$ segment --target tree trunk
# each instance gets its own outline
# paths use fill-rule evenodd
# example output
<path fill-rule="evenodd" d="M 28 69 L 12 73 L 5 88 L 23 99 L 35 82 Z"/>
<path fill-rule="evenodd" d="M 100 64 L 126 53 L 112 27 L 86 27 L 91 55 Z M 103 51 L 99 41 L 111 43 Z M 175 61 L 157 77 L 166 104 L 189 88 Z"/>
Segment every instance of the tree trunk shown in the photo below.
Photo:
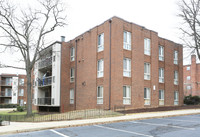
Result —
<path fill-rule="evenodd" d="M 32 103 L 31 88 L 31 70 L 27 70 L 27 116 L 31 116 L 32 114 Z"/>

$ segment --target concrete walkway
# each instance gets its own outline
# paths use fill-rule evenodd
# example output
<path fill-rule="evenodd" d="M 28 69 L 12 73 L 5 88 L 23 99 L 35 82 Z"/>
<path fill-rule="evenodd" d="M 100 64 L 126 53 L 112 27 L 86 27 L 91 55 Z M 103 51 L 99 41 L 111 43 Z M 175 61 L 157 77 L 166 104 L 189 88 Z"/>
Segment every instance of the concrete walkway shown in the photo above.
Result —
<path fill-rule="evenodd" d="M 156 112 L 152 112 L 140 113 L 130 114 L 123 116 L 111 117 L 103 118 L 89 119 L 81 120 L 63 121 L 44 122 L 39 123 L 17 122 L 11 122 L 9 126 L 0 126 L 0 135 L 7 134 L 11 134 L 16 133 L 33 131 L 49 129 L 58 128 L 70 127 L 75 126 L 91 125 L 95 124 L 99 124 L 116 122 L 133 120 L 137 120 L 155 118 L 167 117 L 185 115 L 196 114 L 200 114 L 200 109 L 188 109 L 186 110 L 180 110 L 168 111 Z"/>

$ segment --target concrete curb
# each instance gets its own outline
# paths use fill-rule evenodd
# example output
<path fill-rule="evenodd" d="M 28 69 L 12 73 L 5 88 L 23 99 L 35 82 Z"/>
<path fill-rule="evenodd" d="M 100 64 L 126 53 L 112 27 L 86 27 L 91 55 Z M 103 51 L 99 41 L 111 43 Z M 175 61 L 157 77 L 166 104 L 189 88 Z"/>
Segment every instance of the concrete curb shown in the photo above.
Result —
<path fill-rule="evenodd" d="M 196 114 L 200 114 L 200 112 L 191 112 L 193 113 L 181 114 L 164 115 L 162 116 L 150 116 L 139 118 L 129 117 L 131 118 L 126 118 L 125 116 L 133 116 L 136 114 L 130 114 L 123 116 L 120 116 L 119 119 L 112 119 L 117 117 L 109 117 L 104 120 L 101 121 L 102 118 L 96 119 L 77 120 L 74 120 L 74 122 L 78 121 L 82 121 L 82 124 L 81 122 L 76 124 L 70 124 L 66 123 L 66 125 L 61 125 L 45 127 L 38 127 L 27 129 L 23 129 L 3 132 L 0 132 L 0 135 L 12 134 L 25 132 L 29 132 L 43 130 L 53 129 L 60 128 L 74 127 L 83 126 L 93 125 L 100 124 L 106 124 L 111 123 L 122 122 L 134 120 L 140 120 L 156 118 L 164 118 L 169 117 L 180 116 Z M 162 113 L 160 112 L 150 112 L 146 114 L 152 113 L 153 114 L 158 113 Z M 168 111 L 163 111 L 163 113 L 166 113 L 170 111 Z M 54 123 L 52 122 L 44 122 L 47 123 Z M 138 115 L 142 113 L 136 113 Z M 71 122 L 73 122 L 72 120 Z"/>

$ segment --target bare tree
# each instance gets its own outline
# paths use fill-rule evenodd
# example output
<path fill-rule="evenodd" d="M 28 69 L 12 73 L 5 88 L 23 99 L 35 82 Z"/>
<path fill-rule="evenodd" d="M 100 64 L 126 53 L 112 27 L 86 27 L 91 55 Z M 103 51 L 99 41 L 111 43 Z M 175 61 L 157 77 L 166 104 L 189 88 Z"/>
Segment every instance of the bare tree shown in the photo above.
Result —
<path fill-rule="evenodd" d="M 200 24 L 200 0 L 181 0 L 180 4 L 179 2 L 180 12 L 178 16 L 183 20 L 183 23 L 181 28 L 180 28 L 183 33 L 183 35 L 182 39 L 184 42 L 186 46 L 186 48 L 190 48 L 193 53 L 196 51 L 199 61 L 200 59 Z"/>
<path fill-rule="evenodd" d="M 42 49 L 45 48 L 46 43 L 45 39 L 47 35 L 52 33 L 56 28 L 65 26 L 67 24 L 65 23 L 66 17 L 64 11 L 63 3 L 59 0 L 37 0 L 39 7 L 36 9 L 29 7 L 26 9 L 20 8 L 10 1 L 6 0 L 0 0 L 0 27 L 3 32 L 3 36 L 7 38 L 7 41 L 4 43 L 0 42 L 0 46 L 6 48 L 15 48 L 21 53 L 23 60 L 25 64 L 25 68 L 27 76 L 27 115 L 32 115 L 32 102 L 31 87 L 32 89 L 31 81 L 32 75 L 31 77 L 31 72 L 33 68 L 37 58 L 37 56 Z"/>

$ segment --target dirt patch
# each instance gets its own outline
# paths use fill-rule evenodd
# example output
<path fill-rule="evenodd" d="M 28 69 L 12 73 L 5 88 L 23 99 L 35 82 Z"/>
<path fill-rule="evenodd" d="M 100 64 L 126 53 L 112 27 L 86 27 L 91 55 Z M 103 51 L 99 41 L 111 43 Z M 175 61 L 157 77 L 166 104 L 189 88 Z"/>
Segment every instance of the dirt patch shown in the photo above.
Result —
<path fill-rule="evenodd" d="M 187 106 L 168 106 L 164 107 L 150 108 L 135 109 L 128 110 L 124 110 L 118 111 L 121 113 L 125 114 L 136 113 L 149 112 L 164 111 L 180 110 L 187 109 L 200 109 L 200 105 L 189 105 Z"/>

